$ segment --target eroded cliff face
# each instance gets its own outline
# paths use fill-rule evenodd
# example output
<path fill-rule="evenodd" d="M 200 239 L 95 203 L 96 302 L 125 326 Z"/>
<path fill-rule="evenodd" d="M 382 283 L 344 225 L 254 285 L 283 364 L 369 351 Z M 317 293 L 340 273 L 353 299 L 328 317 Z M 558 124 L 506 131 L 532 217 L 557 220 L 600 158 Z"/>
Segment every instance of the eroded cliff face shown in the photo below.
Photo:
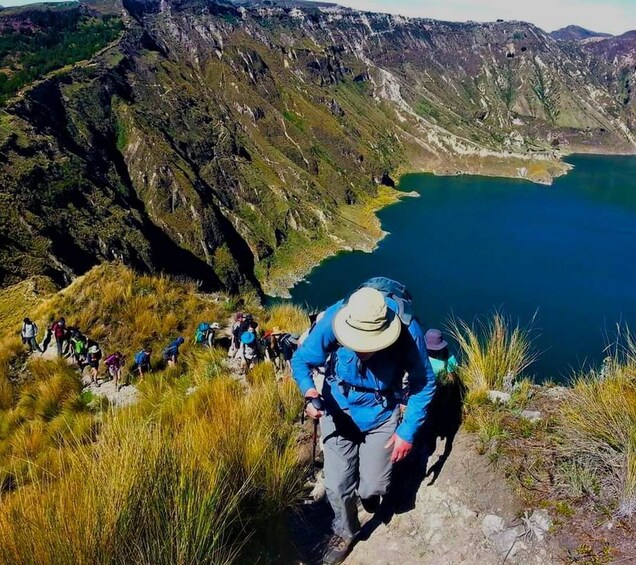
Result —
<path fill-rule="evenodd" d="M 454 24 L 361 13 L 337 8 L 241 7 L 195 1 L 126 2 L 127 28 L 120 42 L 85 64 L 58 73 L 24 93 L 0 114 L 2 285 L 39 272 L 66 279 L 103 260 L 117 258 L 147 270 L 162 270 L 194 277 L 209 287 L 258 287 L 278 262 L 303 255 L 308 248 L 369 244 L 368 225 L 350 210 L 362 211 L 396 168 L 522 176 L 545 182 L 568 169 L 558 159 L 561 148 L 631 152 L 635 150 L 632 83 L 635 69 L 627 54 L 616 64 L 616 49 L 557 42 L 535 27 L 524 23 Z"/>

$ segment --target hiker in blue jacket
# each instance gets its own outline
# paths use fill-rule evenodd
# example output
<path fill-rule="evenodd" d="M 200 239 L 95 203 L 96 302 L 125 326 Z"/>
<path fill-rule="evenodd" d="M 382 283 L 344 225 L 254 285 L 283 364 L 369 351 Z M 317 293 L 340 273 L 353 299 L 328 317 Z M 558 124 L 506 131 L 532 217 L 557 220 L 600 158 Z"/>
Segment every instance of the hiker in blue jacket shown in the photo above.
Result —
<path fill-rule="evenodd" d="M 163 349 L 162 355 L 164 362 L 170 367 L 175 366 L 178 360 L 179 352 L 180 354 L 179 348 L 185 341 L 183 337 L 179 337 L 174 340 L 167 346 Z"/>
<path fill-rule="evenodd" d="M 422 334 L 416 321 L 407 329 L 394 309 L 386 305 L 392 301 L 375 288 L 363 287 L 351 295 L 347 301 L 341 301 L 328 308 L 292 359 L 293 375 L 306 399 L 306 412 L 309 417 L 320 420 L 324 451 L 325 488 L 334 513 L 333 535 L 323 558 L 325 564 L 334 565 L 344 560 L 360 527 L 357 514 L 357 495 L 366 511 L 374 513 L 389 486 L 393 463 L 403 460 L 410 453 L 416 433 L 426 418 L 427 409 L 435 390 L 435 378 L 427 357 Z M 403 421 L 399 423 L 398 395 L 401 390 L 404 373 L 408 374 L 409 398 Z M 326 365 L 326 374 L 321 397 L 312 378 L 312 370 Z"/>

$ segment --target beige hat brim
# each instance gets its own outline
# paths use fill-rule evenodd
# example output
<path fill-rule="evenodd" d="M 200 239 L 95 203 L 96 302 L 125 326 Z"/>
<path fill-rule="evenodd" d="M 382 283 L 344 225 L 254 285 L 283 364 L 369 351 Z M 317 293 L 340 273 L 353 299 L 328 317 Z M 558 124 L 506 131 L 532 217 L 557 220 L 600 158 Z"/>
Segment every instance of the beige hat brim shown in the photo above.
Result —
<path fill-rule="evenodd" d="M 375 331 L 366 331 L 355 328 L 351 326 L 347 323 L 349 316 L 348 308 L 345 304 L 335 315 L 332 325 L 334 333 L 340 344 L 356 352 L 363 353 L 367 353 L 376 352 L 386 348 L 395 343 L 399 337 L 401 330 L 401 322 L 399 318 L 391 309 L 387 309 L 390 318 L 390 322 L 385 328 Z"/>

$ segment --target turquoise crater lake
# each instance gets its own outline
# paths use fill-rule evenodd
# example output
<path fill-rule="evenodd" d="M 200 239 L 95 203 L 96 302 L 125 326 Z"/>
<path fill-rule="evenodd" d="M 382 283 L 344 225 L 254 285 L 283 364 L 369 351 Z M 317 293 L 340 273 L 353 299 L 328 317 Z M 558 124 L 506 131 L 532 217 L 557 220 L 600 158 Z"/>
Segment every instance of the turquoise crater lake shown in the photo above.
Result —
<path fill-rule="evenodd" d="M 389 233 L 373 254 L 346 251 L 324 261 L 290 292 L 294 301 L 318 308 L 328 306 L 371 276 L 384 275 L 403 281 L 415 297 L 417 310 L 425 326 L 443 326 L 452 314 L 469 321 L 498 308 L 522 323 L 530 321 L 536 312 L 536 347 L 542 354 L 531 370 L 537 377 L 561 379 L 582 366 L 597 365 L 603 360 L 605 346 L 616 337 L 616 324 L 628 324 L 636 333 L 636 157 L 578 155 L 567 159 L 575 168 L 569 174 L 556 180 L 551 188 L 519 180 L 469 176 L 445 177 L 421 174 L 404 175 L 398 188 L 418 192 L 420 196 L 389 207 L 379 213 L 382 226 Z"/>

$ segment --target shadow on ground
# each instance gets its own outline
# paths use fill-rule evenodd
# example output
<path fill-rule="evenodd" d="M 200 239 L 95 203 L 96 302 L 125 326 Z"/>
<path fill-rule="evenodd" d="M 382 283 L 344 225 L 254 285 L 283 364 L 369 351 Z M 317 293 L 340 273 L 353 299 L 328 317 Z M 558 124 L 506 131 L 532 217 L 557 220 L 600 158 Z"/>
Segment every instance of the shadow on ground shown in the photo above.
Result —
<path fill-rule="evenodd" d="M 395 466 L 391 489 L 375 516 L 365 522 L 357 541 L 367 541 L 381 524 L 388 524 L 396 514 L 407 513 L 415 508 L 417 494 L 423 482 L 429 485 L 435 484 L 453 448 L 453 443 L 461 425 L 465 392 L 465 388 L 459 381 L 439 386 L 430 407 L 426 423 L 416 440 L 413 451 L 407 460 Z M 285 563 L 299 563 L 314 565 L 322 563 L 321 558 L 331 533 L 331 522 L 333 514 L 327 501 L 325 497 L 315 502 L 302 505 L 291 521 L 291 535 L 296 555 Z M 443 451 L 435 461 L 430 461 L 432 455 L 436 450 L 438 440 L 445 442 Z"/>

